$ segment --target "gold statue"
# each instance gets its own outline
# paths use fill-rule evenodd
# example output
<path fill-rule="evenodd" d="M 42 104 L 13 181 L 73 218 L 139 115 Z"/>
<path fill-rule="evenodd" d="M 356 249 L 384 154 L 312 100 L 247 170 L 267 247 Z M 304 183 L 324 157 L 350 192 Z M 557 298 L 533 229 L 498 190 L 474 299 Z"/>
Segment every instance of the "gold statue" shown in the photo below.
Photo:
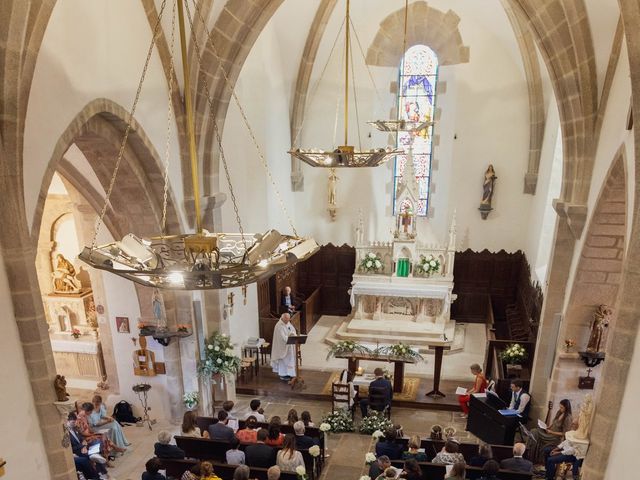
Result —
<path fill-rule="evenodd" d="M 597 309 L 594 313 L 594 319 L 591 326 L 591 331 L 586 351 L 590 353 L 598 353 L 604 351 L 606 336 L 606 330 L 609 324 L 612 313 L 612 309 L 605 305 L 599 305 Z"/>
<path fill-rule="evenodd" d="M 62 254 L 56 254 L 56 265 L 52 274 L 53 282 L 53 287 L 54 293 L 79 293 L 82 287 L 80 282 L 76 277 L 77 274 L 72 263 L 67 260 Z"/>
<path fill-rule="evenodd" d="M 155 363 L 155 354 L 147 348 L 146 336 L 140 336 L 139 339 L 140 349 L 133 351 L 134 371 L 134 375 L 145 376 L 156 376 Z"/>

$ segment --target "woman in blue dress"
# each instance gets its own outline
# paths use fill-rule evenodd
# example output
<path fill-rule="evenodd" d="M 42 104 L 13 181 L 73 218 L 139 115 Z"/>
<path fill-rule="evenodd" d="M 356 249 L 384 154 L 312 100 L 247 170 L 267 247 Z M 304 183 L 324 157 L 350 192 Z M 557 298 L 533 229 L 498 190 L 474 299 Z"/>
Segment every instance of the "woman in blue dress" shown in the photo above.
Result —
<path fill-rule="evenodd" d="M 95 395 L 92 400 L 94 406 L 94 410 L 90 415 L 88 420 L 93 431 L 109 429 L 108 437 L 118 448 L 125 448 L 130 445 L 125 436 L 120 424 L 111 417 L 107 415 L 106 407 L 103 403 L 101 395 Z"/>

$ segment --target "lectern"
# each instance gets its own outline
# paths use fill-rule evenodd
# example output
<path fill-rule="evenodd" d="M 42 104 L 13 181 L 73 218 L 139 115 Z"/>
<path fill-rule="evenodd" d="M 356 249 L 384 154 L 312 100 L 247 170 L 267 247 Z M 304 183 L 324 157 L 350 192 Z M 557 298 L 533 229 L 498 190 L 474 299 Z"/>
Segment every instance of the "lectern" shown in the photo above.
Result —
<path fill-rule="evenodd" d="M 298 388 L 303 389 L 304 381 L 300 374 L 301 358 L 300 345 L 305 344 L 307 340 L 307 335 L 292 335 L 288 337 L 287 345 L 295 345 L 296 352 L 295 359 L 295 377 L 289 381 L 292 389 Z"/>

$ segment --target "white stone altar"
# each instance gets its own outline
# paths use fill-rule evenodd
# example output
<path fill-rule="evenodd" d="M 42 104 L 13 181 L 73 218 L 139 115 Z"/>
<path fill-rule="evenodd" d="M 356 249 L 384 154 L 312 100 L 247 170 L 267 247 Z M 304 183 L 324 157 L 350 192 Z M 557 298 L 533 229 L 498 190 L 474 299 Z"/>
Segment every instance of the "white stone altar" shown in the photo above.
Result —
<path fill-rule="evenodd" d="M 352 315 L 349 319 L 332 332 L 332 338 L 327 338 L 327 342 L 351 340 L 363 343 L 392 344 L 402 342 L 426 352 L 430 347 L 444 345 L 459 351 L 464 344 L 464 330 L 456 327 L 456 322 L 451 319 L 451 305 L 456 296 L 453 292 L 453 269 L 455 257 L 456 229 L 454 212 L 446 244 L 421 244 L 413 230 L 396 231 L 394 240 L 390 242 L 364 242 L 361 227 L 357 230 L 356 257 L 356 271 L 353 277 L 351 292 Z M 381 259 L 383 266 L 381 273 L 364 273 L 359 268 L 361 262 L 370 253 L 374 253 Z M 417 272 L 416 265 L 422 258 L 431 256 L 440 262 L 439 271 L 430 275 L 422 275 Z M 407 276 L 400 276 L 397 268 L 400 258 L 412 265 Z M 404 222 L 410 227 L 410 222 Z"/>

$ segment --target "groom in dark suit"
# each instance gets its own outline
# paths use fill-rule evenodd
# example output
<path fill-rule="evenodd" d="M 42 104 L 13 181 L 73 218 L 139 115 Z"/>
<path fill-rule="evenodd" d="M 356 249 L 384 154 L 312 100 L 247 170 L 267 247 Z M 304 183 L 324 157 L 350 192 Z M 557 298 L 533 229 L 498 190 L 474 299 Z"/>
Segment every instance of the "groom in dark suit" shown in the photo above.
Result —
<path fill-rule="evenodd" d="M 380 368 L 376 368 L 374 371 L 375 379 L 369 384 L 369 397 L 371 394 L 372 388 L 376 388 L 385 391 L 385 407 L 390 406 L 393 396 L 393 388 L 391 383 L 388 379 L 384 378 L 384 371 Z M 360 401 L 360 405 L 362 416 L 365 417 L 368 411 L 368 407 L 370 403 L 370 398 L 365 398 Z"/>

